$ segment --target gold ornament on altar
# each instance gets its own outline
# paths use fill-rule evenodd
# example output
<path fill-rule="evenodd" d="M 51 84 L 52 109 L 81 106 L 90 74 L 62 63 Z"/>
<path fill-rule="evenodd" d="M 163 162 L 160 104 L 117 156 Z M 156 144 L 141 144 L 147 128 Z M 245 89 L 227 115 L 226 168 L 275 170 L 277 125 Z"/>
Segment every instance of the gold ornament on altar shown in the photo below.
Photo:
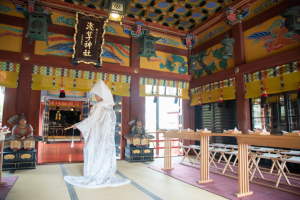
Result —
<path fill-rule="evenodd" d="M 10 160 L 15 158 L 15 155 L 9 154 L 10 155 L 5 155 L 4 158 L 6 160 Z"/>
<path fill-rule="evenodd" d="M 31 158 L 31 154 L 24 154 L 22 155 L 21 156 L 22 159 L 27 159 Z"/>
<path fill-rule="evenodd" d="M 150 149 L 146 149 L 145 151 L 144 149 L 144 153 L 151 153 L 151 150 Z"/>
<path fill-rule="evenodd" d="M 140 152 L 140 150 L 133 150 L 133 154 L 139 154 Z"/>

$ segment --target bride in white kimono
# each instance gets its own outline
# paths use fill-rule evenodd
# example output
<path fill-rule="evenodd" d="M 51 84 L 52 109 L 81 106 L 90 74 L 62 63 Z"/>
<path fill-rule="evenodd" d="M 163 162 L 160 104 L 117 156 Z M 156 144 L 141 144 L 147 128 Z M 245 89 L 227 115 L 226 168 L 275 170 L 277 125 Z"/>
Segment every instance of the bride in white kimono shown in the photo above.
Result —
<path fill-rule="evenodd" d="M 115 129 L 116 117 L 113 109 L 114 101 L 110 89 L 100 80 L 95 85 L 90 92 L 95 96 L 98 102 L 92 107 L 88 118 L 74 125 L 73 128 L 78 129 L 81 131 L 85 140 L 83 177 L 66 176 L 64 177 L 65 181 L 77 187 L 90 188 L 115 187 L 130 183 L 130 180 L 118 178 L 114 173 L 116 172 L 116 160 L 115 137 Z"/>

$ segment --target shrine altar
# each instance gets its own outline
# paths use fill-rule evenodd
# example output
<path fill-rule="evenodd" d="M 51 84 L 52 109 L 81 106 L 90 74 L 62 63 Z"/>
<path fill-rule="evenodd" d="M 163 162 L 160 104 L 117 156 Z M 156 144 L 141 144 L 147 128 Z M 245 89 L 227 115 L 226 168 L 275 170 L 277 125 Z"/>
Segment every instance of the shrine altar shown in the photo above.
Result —
<path fill-rule="evenodd" d="M 238 151 L 238 170 L 239 192 L 235 195 L 238 197 L 242 197 L 247 196 L 253 194 L 253 192 L 249 190 L 249 174 L 248 167 L 249 163 L 248 158 L 248 145 L 268 146 L 285 148 L 300 149 L 300 137 L 285 136 L 277 135 L 260 135 L 238 134 L 211 133 L 184 132 L 160 131 L 160 133 L 164 133 L 165 139 L 164 164 L 164 168 L 161 170 L 173 170 L 172 164 L 171 149 L 171 138 L 176 138 L 190 140 L 199 140 L 201 143 L 200 147 L 201 151 L 200 155 L 200 179 L 197 184 L 202 184 L 214 181 L 209 178 L 209 142 L 210 136 L 233 137 L 237 137 Z"/>
<path fill-rule="evenodd" d="M 0 143 L 1 147 L 0 151 L 1 149 L 1 153 L 0 168 L 0 185 L 4 185 L 6 183 L 1 181 L 2 174 L 2 170 L 3 154 L 3 149 L 5 137 L 6 134 L 10 133 L 10 131 L 5 131 L 7 132 L 0 132 Z"/>

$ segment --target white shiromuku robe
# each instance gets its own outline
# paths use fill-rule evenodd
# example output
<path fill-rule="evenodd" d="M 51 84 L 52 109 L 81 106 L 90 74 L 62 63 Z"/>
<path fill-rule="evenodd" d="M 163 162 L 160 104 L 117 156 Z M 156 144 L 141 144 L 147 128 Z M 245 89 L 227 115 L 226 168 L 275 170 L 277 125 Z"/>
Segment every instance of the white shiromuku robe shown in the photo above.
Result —
<path fill-rule="evenodd" d="M 66 182 L 78 187 L 91 188 L 114 187 L 130 183 L 130 180 L 118 178 L 114 173 L 116 172 L 116 160 L 115 137 L 115 132 L 116 116 L 113 108 L 114 102 L 110 89 L 100 80 L 95 85 L 90 92 L 103 98 L 103 100 L 96 103 L 91 110 L 88 118 L 80 122 L 75 125 L 82 133 L 85 140 L 83 177 L 65 176 L 64 178 Z"/>

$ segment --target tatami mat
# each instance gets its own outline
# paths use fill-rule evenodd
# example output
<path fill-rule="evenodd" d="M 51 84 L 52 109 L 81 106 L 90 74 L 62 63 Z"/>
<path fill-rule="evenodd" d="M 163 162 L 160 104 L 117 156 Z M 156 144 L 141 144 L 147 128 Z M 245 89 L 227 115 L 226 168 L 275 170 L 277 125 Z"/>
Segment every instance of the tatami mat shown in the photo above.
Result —
<path fill-rule="evenodd" d="M 26 170 L 16 170 L 12 176 L 20 176 L 16 182 L 7 196 L 6 200 L 14 200 L 18 199 L 27 200 L 41 200 L 66 199 L 66 200 L 70 199 L 69 195 L 63 176 L 60 165 L 38 165 L 36 169 Z"/>
<path fill-rule="evenodd" d="M 145 163 L 129 163 L 125 161 L 117 161 L 117 168 L 121 176 L 125 176 L 132 180 L 135 184 L 129 184 L 118 187 L 95 189 L 87 189 L 74 187 L 75 193 L 79 200 L 94 200 L 98 199 L 105 200 L 146 200 L 151 199 L 180 200 L 199 199 L 212 200 L 225 199 L 214 194 L 190 185 L 148 168 Z M 20 176 L 9 193 L 6 199 L 11 200 L 19 199 L 26 200 L 62 200 L 70 200 L 70 195 L 63 177 L 61 165 L 57 164 L 58 165 L 38 165 L 35 170 L 17 170 L 12 176 Z M 78 163 L 74 164 L 63 164 L 68 174 L 72 176 L 83 176 L 83 163 Z M 163 164 L 163 158 L 158 158 L 153 162 L 147 162 L 148 164 L 155 165 Z M 178 163 L 181 161 L 182 157 L 173 157 L 173 162 Z M 150 194 L 155 197 L 155 199 L 146 194 Z M 4 175 L 9 172 L 3 172 Z"/>

